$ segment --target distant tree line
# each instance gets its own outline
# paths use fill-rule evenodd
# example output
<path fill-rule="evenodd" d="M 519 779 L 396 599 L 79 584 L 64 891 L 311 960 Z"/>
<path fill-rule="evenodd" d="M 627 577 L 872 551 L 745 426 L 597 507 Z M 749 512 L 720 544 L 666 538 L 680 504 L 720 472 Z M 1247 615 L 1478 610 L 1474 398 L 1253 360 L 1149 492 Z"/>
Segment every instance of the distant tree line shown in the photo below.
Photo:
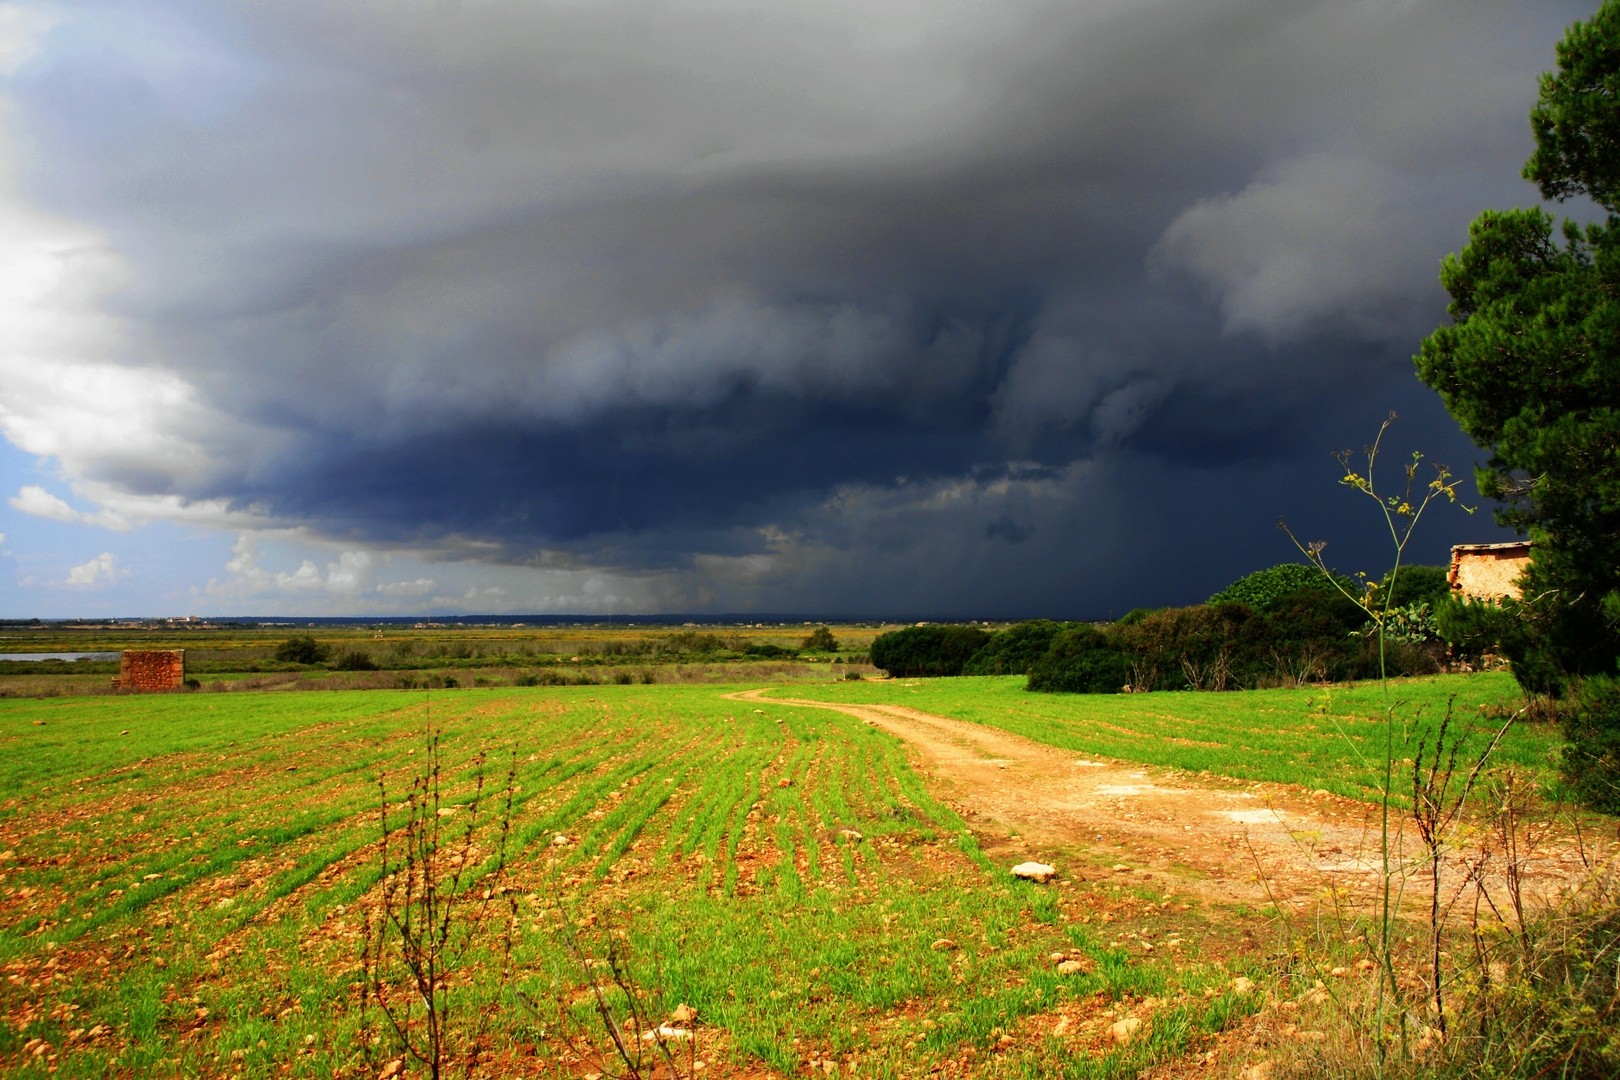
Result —
<path fill-rule="evenodd" d="M 1314 568 L 1301 564 L 1285 564 L 1244 577 L 1199 606 L 1153 610 L 1137 609 L 1109 625 L 1032 619 L 993 633 L 974 626 L 929 625 L 906 628 L 879 636 L 871 645 L 871 663 L 895 676 L 1026 675 L 1030 691 L 1089 693 L 1170 690 L 1231 690 L 1372 677 L 1378 672 L 1376 629 L 1366 611 L 1331 587 Z M 1448 647 L 1443 626 L 1451 609 L 1464 607 L 1451 599 L 1444 567 L 1408 567 L 1395 579 L 1390 624 L 1394 673 L 1415 674 L 1436 672 Z M 1492 642 L 1474 641 L 1481 650 Z"/>
<path fill-rule="evenodd" d="M 569 663 L 600 664 L 633 659 L 640 663 L 718 662 L 742 660 L 785 661 L 813 658 L 836 663 L 864 663 L 865 654 L 842 652 L 838 639 L 826 626 L 818 626 L 794 646 L 754 642 L 742 637 L 687 630 L 640 638 L 615 637 L 578 645 L 578 654 L 566 658 Z M 408 670 L 444 666 L 447 661 L 460 666 L 530 666 L 560 662 L 565 658 L 525 646 L 515 652 L 507 645 L 465 642 L 420 646 L 407 638 L 394 641 L 388 648 L 369 648 L 357 645 L 341 648 L 306 634 L 289 638 L 276 645 L 270 658 L 275 664 L 306 667 L 322 665 L 334 671 Z M 237 670 L 240 665 L 231 661 L 200 661 L 199 670 Z"/>

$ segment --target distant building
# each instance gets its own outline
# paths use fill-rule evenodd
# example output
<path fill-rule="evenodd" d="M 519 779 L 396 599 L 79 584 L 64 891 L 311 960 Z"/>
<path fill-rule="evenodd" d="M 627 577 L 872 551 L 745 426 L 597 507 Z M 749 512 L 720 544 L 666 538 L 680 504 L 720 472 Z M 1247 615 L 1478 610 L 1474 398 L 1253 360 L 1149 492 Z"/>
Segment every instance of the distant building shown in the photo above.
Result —
<path fill-rule="evenodd" d="M 1504 543 L 1460 545 L 1453 546 L 1448 579 L 1453 595 L 1461 599 L 1472 598 L 1486 600 L 1520 596 L 1516 580 L 1528 566 L 1532 544 L 1528 540 Z"/>

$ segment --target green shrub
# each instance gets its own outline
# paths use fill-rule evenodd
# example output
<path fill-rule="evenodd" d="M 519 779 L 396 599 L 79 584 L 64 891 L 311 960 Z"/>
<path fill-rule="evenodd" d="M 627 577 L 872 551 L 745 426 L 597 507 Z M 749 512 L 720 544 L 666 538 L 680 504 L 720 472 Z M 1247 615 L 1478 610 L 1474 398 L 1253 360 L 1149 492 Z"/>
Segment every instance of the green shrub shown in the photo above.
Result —
<path fill-rule="evenodd" d="M 1308 590 L 1319 590 L 1327 586 L 1321 571 L 1311 565 L 1296 563 L 1284 563 L 1245 576 L 1209 598 L 1207 605 L 1240 604 L 1253 608 L 1265 608 L 1286 597 Z"/>
<path fill-rule="evenodd" d="M 1103 632 L 1091 626 L 1078 626 L 1063 631 L 1055 636 L 1048 651 L 1030 670 L 1027 688 L 1033 691 L 1083 693 L 1117 693 L 1132 680 L 1132 660 Z"/>
<path fill-rule="evenodd" d="M 798 650 L 783 647 L 772 644 L 747 645 L 743 651 L 744 655 L 749 657 L 773 659 L 794 659 L 799 655 Z"/>
<path fill-rule="evenodd" d="M 963 667 L 963 675 L 979 675 L 1028 674 L 1036 662 L 1047 653 L 1053 640 L 1064 627 L 1048 619 L 1021 622 L 1001 631 L 992 633 L 988 641 L 970 659 Z"/>
<path fill-rule="evenodd" d="M 1620 813 L 1620 682 L 1609 676 L 1594 676 L 1583 681 L 1567 704 L 1560 711 L 1562 732 L 1568 741 L 1561 758 L 1561 770 L 1565 779 L 1578 793 L 1585 804 L 1601 812 Z"/>
<path fill-rule="evenodd" d="M 681 653 L 709 654 L 723 651 L 726 644 L 717 636 L 710 633 L 699 633 L 695 631 L 681 631 L 664 637 L 660 644 L 660 650 Z"/>
<path fill-rule="evenodd" d="M 330 647 L 315 640 L 312 636 L 304 635 L 288 639 L 277 646 L 272 658 L 278 661 L 305 664 L 314 664 L 324 661 L 330 654 Z"/>
<path fill-rule="evenodd" d="M 835 652 L 839 646 L 836 638 L 826 626 L 820 626 L 804 639 L 800 647 L 802 651 L 821 652 Z"/>
<path fill-rule="evenodd" d="M 1426 602 L 1436 609 L 1452 595 L 1449 579 L 1449 566 L 1414 565 L 1401 567 L 1395 577 L 1393 596 L 1388 598 L 1391 607 L 1403 607 Z M 1381 607 L 1385 600 L 1385 593 L 1390 587 L 1390 574 L 1386 574 L 1380 584 L 1375 603 Z"/>
<path fill-rule="evenodd" d="M 334 670 L 355 671 L 376 671 L 378 666 L 368 653 L 360 650 L 354 650 L 343 653 L 332 665 Z"/>
<path fill-rule="evenodd" d="M 1114 624 L 1109 633 L 1132 661 L 1133 676 L 1129 681 L 1137 690 L 1242 689 L 1302 683 L 1315 680 L 1369 677 L 1377 671 L 1377 645 L 1358 636 L 1369 620 L 1361 608 L 1338 593 L 1324 589 L 1318 575 L 1317 587 L 1275 596 L 1264 610 L 1230 602 L 1156 611 L 1126 625 Z M 1427 653 L 1415 652 L 1406 658 L 1417 670 L 1430 671 L 1435 665 Z"/>
<path fill-rule="evenodd" d="M 899 677 L 961 675 L 967 662 L 989 639 L 989 633 L 974 627 L 929 625 L 905 628 L 878 636 L 871 644 L 871 664 Z"/>

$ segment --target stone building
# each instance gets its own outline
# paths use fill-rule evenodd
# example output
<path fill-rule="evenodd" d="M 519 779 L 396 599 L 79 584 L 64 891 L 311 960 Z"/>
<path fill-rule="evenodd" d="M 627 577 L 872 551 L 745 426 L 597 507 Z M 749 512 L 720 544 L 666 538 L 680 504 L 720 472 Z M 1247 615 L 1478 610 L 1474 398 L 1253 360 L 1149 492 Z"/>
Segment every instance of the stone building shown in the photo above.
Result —
<path fill-rule="evenodd" d="M 115 687 L 138 690 L 146 692 L 180 690 L 185 680 L 184 650 L 126 650 L 121 653 L 120 674 L 112 680 Z"/>
<path fill-rule="evenodd" d="M 1485 600 L 1520 596 L 1516 580 L 1526 570 L 1530 557 L 1531 541 L 1516 541 L 1507 543 L 1460 545 L 1453 546 L 1448 579 L 1453 595 L 1461 599 L 1475 598 Z"/>

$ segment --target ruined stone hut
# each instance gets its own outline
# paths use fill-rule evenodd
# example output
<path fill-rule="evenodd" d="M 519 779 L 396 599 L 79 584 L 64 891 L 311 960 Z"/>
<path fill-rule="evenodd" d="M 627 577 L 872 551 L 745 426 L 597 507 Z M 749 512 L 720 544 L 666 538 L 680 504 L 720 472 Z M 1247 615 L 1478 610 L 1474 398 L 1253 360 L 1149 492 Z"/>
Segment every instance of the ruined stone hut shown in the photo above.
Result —
<path fill-rule="evenodd" d="M 120 674 L 112 680 L 114 687 L 150 692 L 181 690 L 185 677 L 184 649 L 176 650 L 124 650 L 120 655 Z"/>
<path fill-rule="evenodd" d="M 1516 580 L 1527 568 L 1532 545 L 1528 540 L 1503 543 L 1458 545 L 1453 547 L 1448 579 L 1453 595 L 1461 599 L 1491 600 L 1520 596 Z"/>

